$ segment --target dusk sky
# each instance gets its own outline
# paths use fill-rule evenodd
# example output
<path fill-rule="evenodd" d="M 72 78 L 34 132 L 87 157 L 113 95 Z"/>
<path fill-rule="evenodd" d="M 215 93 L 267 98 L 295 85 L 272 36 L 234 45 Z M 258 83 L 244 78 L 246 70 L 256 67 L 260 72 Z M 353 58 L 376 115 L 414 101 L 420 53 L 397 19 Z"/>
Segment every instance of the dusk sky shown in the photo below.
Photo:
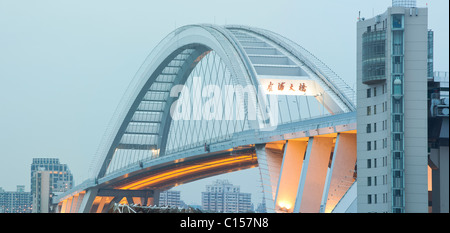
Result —
<path fill-rule="evenodd" d="M 195 0 L 191 1 L 175 0 L 165 1 L 73 0 L 0 0 L 0 187 L 8 191 L 16 191 L 16 185 L 26 185 L 26 191 L 30 191 L 30 166 L 33 158 L 44 157 L 59 158 L 62 163 L 67 164 L 74 175 L 75 183 L 79 184 L 89 177 L 88 171 L 107 127 L 126 89 L 145 59 L 159 42 L 174 29 L 185 25 L 204 23 L 224 25 L 229 24 L 239 24 L 268 29 L 289 38 L 314 54 L 332 69 L 353 88 L 356 81 L 356 24 L 359 10 L 362 17 L 370 18 L 385 12 L 392 0 L 317 0 L 313 1 L 299 0 L 229 0 L 225 1 L 209 0 Z M 435 31 L 435 71 L 449 71 L 449 0 L 418 0 L 418 7 L 429 7 L 429 28 Z M 252 192 L 254 204 L 261 196 L 258 168 L 213 178 L 178 187 L 182 191 L 182 199 L 189 203 L 200 204 L 200 193 L 207 184 L 218 178 L 230 180 L 233 184 L 241 186 L 241 192 Z"/>

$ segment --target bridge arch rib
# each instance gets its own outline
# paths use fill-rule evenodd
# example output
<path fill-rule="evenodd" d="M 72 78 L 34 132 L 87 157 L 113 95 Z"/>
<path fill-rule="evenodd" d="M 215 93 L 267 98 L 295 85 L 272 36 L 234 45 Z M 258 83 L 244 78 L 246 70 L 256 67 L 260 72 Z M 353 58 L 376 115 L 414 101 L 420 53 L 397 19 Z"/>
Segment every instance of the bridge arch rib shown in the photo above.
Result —
<path fill-rule="evenodd" d="M 194 25 L 180 28 L 168 35 L 157 47 L 147 59 L 136 76 L 134 82 L 134 87 L 120 110 L 115 127 L 111 131 L 103 149 L 102 156 L 98 169 L 95 173 L 97 179 L 105 176 L 117 150 L 138 150 L 152 152 L 146 156 L 154 157 L 165 153 L 167 138 L 171 123 L 170 108 L 176 98 L 170 96 L 171 89 L 177 85 L 183 85 L 197 64 L 212 51 L 220 57 L 230 72 L 234 84 L 244 86 L 253 84 L 256 80 L 250 73 L 242 60 L 243 57 L 239 50 L 229 37 L 229 33 L 223 29 L 216 26 L 206 25 Z M 149 129 L 141 132 L 139 129 L 132 131 L 134 125 Z M 252 94 L 249 101 L 256 101 Z"/>

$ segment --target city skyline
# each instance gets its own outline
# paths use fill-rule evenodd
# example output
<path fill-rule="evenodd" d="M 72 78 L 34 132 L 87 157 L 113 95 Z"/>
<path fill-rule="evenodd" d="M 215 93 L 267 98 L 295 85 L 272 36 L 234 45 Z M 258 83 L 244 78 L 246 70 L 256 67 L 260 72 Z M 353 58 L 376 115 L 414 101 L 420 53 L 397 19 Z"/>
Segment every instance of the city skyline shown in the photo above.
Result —
<path fill-rule="evenodd" d="M 348 25 L 347 35 L 338 34 L 337 38 L 344 40 L 349 45 L 332 51 L 340 55 L 345 54 L 346 59 L 333 58 L 328 54 L 330 45 L 323 39 L 317 41 L 315 34 L 326 36 L 322 27 L 312 25 L 312 28 L 303 28 L 302 33 L 288 31 L 291 26 L 302 26 L 300 22 L 293 23 L 291 18 L 277 19 L 272 23 L 264 22 L 258 23 L 253 19 L 239 20 L 239 16 L 232 20 L 223 16 L 204 16 L 203 22 L 197 22 L 201 19 L 178 20 L 162 23 L 166 26 L 143 34 L 136 28 L 130 29 L 129 24 L 136 23 L 141 14 L 117 27 L 132 34 L 138 32 L 142 34 L 112 40 L 110 36 L 114 37 L 120 34 L 108 23 L 109 28 L 101 28 L 104 22 L 95 20 L 93 28 L 83 25 L 64 17 L 62 13 L 48 12 L 47 18 L 36 15 L 29 16 L 28 20 L 35 17 L 43 22 L 33 31 L 38 44 L 29 48 L 34 52 L 25 51 L 30 38 L 26 39 L 20 36 L 23 32 L 14 28 L 14 24 L 4 32 L 11 48 L 4 48 L 7 52 L 0 56 L 1 66 L 0 76 L 3 86 L 1 97 L 1 105 L 5 112 L 0 137 L 7 154 L 2 154 L 1 177 L 7 177 L 6 174 L 14 173 L 17 180 L 1 180 L 0 187 L 9 190 L 18 185 L 25 185 L 29 191 L 29 168 L 32 158 L 41 156 L 58 158 L 72 169 L 76 185 L 87 179 L 88 169 L 109 121 L 129 82 L 146 56 L 167 33 L 180 26 L 191 23 L 219 23 L 226 20 L 228 24 L 247 24 L 271 29 L 292 39 L 314 53 L 353 86 L 356 80 L 355 70 L 356 64 L 356 46 L 352 42 L 356 41 L 356 35 L 348 41 L 347 36 L 357 34 L 355 25 L 358 11 L 362 10 L 362 16 L 372 17 L 374 11 L 376 15 L 390 5 L 390 1 L 377 1 L 365 2 L 364 7 L 350 0 L 351 10 L 346 9 L 341 12 L 353 12 L 351 16 L 340 13 L 336 9 L 344 5 L 327 2 L 331 5 L 324 8 L 330 17 L 344 17 L 340 25 Z M 444 24 L 446 31 L 437 24 L 443 14 L 432 14 L 434 10 L 448 9 L 448 2 L 429 2 L 430 12 L 429 28 L 435 31 L 435 69 L 448 71 L 448 19 Z M 78 31 L 75 38 L 69 38 L 72 34 L 66 31 L 71 28 L 61 24 L 56 24 L 52 21 L 59 18 L 65 19 L 64 23 L 72 23 Z M 27 21 L 20 22 L 10 14 L 0 14 L 11 22 L 16 22 L 21 30 L 25 30 Z M 20 68 L 19 64 L 29 64 L 36 72 L 30 73 Z M 0 1 L 7 6 L 0 9 L 18 9 L 14 4 Z M 71 44 L 79 46 L 83 52 L 77 53 L 69 48 Z M 23 90 L 26 94 L 22 96 L 15 96 L 11 91 Z M 313 4 L 318 10 L 318 3 L 301 2 L 297 5 L 300 9 L 303 4 Z M 56 4 L 64 13 L 71 13 L 62 4 Z M 258 179 L 254 169 L 242 173 L 251 175 Z M 100 45 L 102 39 L 111 39 L 106 46 Z M 21 54 L 13 52 L 12 48 L 22 48 Z M 94 7 L 87 14 L 93 14 L 99 9 Z M 24 141 L 19 140 L 19 133 L 25 134 Z M 134 11 L 139 5 L 127 5 Z M 103 34 L 98 32 L 100 28 L 108 30 Z M 98 68 L 91 66 L 90 62 L 99 64 Z M 75 59 L 64 63 L 65 57 Z M 439 4 L 447 4 L 447 7 L 435 7 Z M 110 52 L 111 47 L 121 51 Z M 425 2 L 419 1 L 419 6 L 424 6 Z M 280 12 L 287 9 L 271 9 Z M 15 124 L 6 124 L 14 119 Z M 115 11 L 108 12 L 110 18 Z M 108 56 L 115 61 L 109 63 Z M 282 23 L 285 27 L 275 28 Z M 38 76 L 39 82 L 32 78 Z M 60 65 L 58 70 L 53 64 Z M 234 184 L 244 186 L 231 180 Z M 253 186 L 259 185 L 252 181 Z M 89 52 L 95 52 L 91 57 Z M 328 24 L 327 28 L 334 28 Z M 88 43 L 93 43 L 91 48 Z"/>

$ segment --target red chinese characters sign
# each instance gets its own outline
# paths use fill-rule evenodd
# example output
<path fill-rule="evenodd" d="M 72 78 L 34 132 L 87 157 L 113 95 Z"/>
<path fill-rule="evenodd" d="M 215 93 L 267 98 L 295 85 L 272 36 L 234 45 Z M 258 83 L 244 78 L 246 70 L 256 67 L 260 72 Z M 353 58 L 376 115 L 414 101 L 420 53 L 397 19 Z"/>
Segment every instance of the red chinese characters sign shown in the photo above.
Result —
<path fill-rule="evenodd" d="M 265 93 L 269 95 L 305 95 L 312 96 L 317 94 L 314 81 L 310 80 L 292 80 L 264 79 L 260 79 L 261 84 L 264 88 Z"/>

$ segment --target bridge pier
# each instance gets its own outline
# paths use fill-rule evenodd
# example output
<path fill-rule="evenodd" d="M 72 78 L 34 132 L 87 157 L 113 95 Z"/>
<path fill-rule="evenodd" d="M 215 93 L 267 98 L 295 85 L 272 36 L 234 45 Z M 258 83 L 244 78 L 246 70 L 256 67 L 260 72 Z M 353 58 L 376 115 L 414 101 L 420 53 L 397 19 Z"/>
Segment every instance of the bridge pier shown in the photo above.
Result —
<path fill-rule="evenodd" d="M 355 180 L 355 168 L 357 156 L 356 149 L 356 134 L 352 133 L 339 133 L 336 139 L 333 155 L 330 166 L 328 170 L 326 183 L 322 198 L 320 213 L 330 213 L 345 194 Z"/>
<path fill-rule="evenodd" d="M 301 170 L 302 168 L 304 156 L 308 145 L 308 138 L 304 138 L 304 139 L 300 141 L 294 140 L 290 140 L 286 143 L 278 186 L 276 194 L 276 212 L 292 212 L 296 198 L 298 190 L 298 185 L 300 181 Z"/>
<path fill-rule="evenodd" d="M 283 156 L 284 146 L 284 142 L 282 143 L 276 143 L 257 145 L 255 149 L 257 155 L 260 172 L 261 176 L 263 191 L 263 197 L 266 205 L 266 209 L 268 213 L 275 213 L 275 201 L 276 191 L 278 184 L 279 177 Z"/>
<path fill-rule="evenodd" d="M 355 180 L 356 150 L 356 132 L 352 131 L 347 132 L 333 133 L 302 138 L 292 139 L 265 144 L 256 145 L 256 150 L 261 176 L 264 197 L 266 208 L 268 212 L 309 213 L 318 213 L 331 212 L 341 199 Z"/>
<path fill-rule="evenodd" d="M 89 213 L 92 206 L 93 201 L 94 201 L 98 191 L 98 189 L 94 188 L 95 189 L 90 189 L 86 191 L 86 192 L 82 198 L 82 201 L 80 206 L 77 212 L 80 213 Z"/>
<path fill-rule="evenodd" d="M 327 137 L 311 137 L 309 140 L 308 146 L 302 168 L 298 189 L 296 202 L 294 208 L 295 213 L 303 212 L 304 213 L 318 213 L 319 211 L 322 194 L 324 189 L 327 171 L 333 145 L 333 138 Z"/>

